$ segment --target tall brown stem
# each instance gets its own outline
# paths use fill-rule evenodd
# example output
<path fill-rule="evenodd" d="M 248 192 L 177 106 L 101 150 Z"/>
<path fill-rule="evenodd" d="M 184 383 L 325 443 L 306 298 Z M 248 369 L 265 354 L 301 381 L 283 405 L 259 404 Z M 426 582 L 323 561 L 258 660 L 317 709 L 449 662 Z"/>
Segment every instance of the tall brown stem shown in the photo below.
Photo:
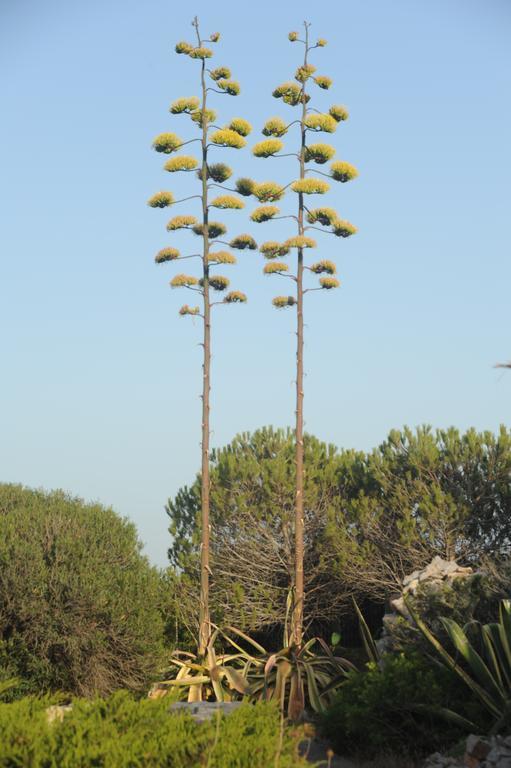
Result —
<path fill-rule="evenodd" d="M 304 347 L 303 330 L 303 274 L 304 270 L 303 255 L 303 249 L 299 247 L 298 252 L 297 277 L 297 343 L 296 360 L 297 364 L 296 379 L 296 426 L 295 430 L 296 448 L 295 460 L 296 464 L 295 527 L 295 569 L 294 600 L 292 630 L 294 643 L 298 646 L 302 645 L 303 629 L 304 591 L 304 502 L 303 498 L 304 480 L 303 408 L 304 391 L 303 386 L 303 351 Z M 299 157 L 300 173 L 300 179 L 305 179 L 305 152 L 306 132 L 305 119 L 307 115 L 305 81 L 302 88 L 302 115 L 300 123 L 301 133 L 301 148 Z M 301 237 L 304 233 L 304 207 L 303 192 L 298 194 L 298 232 Z M 307 64 L 308 46 L 308 23 L 304 21 L 305 33 L 305 43 L 304 68 Z"/>
<path fill-rule="evenodd" d="M 207 156 L 208 152 L 207 139 L 207 121 L 205 117 L 207 105 L 207 91 L 205 73 L 205 62 L 203 58 L 201 69 L 202 103 L 202 165 L 201 169 L 202 187 L 203 233 L 203 378 L 202 405 L 202 451 L 201 474 L 201 546 L 199 614 L 199 635 L 198 652 L 201 657 L 205 656 L 210 635 L 209 586 L 210 562 L 210 539 L 209 502 L 210 484 L 209 467 L 210 417 L 210 376 L 211 354 L 211 325 L 210 314 L 211 308 L 209 290 L 209 265 L 208 261 L 209 249 L 208 214 Z M 194 21 L 199 47 L 201 43 L 198 21 L 196 17 Z"/>

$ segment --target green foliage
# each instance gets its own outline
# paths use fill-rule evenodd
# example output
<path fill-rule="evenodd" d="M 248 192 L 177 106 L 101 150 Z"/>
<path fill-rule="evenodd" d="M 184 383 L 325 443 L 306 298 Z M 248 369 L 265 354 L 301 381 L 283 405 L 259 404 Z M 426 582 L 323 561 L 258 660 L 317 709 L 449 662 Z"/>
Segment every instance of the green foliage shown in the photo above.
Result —
<path fill-rule="evenodd" d="M 371 756 L 388 751 L 404 754 L 420 755 L 444 748 L 463 736 L 465 730 L 455 723 L 447 724 L 440 711 L 446 706 L 461 709 L 468 715 L 480 710 L 476 703 L 467 700 L 461 687 L 449 673 L 420 656 L 399 654 L 385 657 L 381 668 L 375 663 L 368 664 L 365 670 L 351 673 L 346 683 L 341 687 L 331 708 L 322 718 L 322 727 L 324 734 L 339 751 Z"/>
<path fill-rule="evenodd" d="M 242 177 L 236 180 L 236 189 L 238 193 L 244 196 L 249 196 L 253 194 L 255 183 L 252 179 L 246 177 Z"/>
<path fill-rule="evenodd" d="M 217 163 L 215 164 L 208 165 L 207 172 L 207 177 L 218 183 L 222 183 L 232 176 L 232 169 L 224 163 Z"/>
<path fill-rule="evenodd" d="M 30 490 L 14 485 L 0 485 L 0 679 L 19 677 L 22 691 L 61 691 L 84 695 L 107 693 L 120 687 L 142 689 L 162 659 L 164 625 L 162 615 L 165 599 L 159 574 L 142 555 L 134 526 L 110 510 L 96 504 L 86 504 L 61 492 L 48 493 Z"/>
<path fill-rule="evenodd" d="M 227 230 L 226 226 L 222 222 L 217 222 L 209 221 L 207 225 L 199 224 L 193 226 L 192 231 L 197 235 L 201 236 L 206 233 L 210 240 L 218 238 L 220 236 L 225 234 Z"/>
<path fill-rule="evenodd" d="M 282 768 L 305 767 L 307 762 L 298 756 L 299 731 L 282 730 L 278 710 L 270 704 L 244 705 L 227 717 L 221 716 L 211 722 L 199 725 L 186 713 L 169 714 L 169 701 L 135 700 L 124 692 L 116 694 L 107 700 L 73 701 L 73 710 L 65 714 L 63 721 L 48 724 L 45 712 L 48 701 L 27 698 L 10 705 L 0 705 L 0 765 L 42 768 L 53 765 L 63 768 L 75 768 L 79 766 L 96 766 L 103 768 L 117 768 L 121 766 L 143 766 L 147 768 L 200 768 L 206 765 L 210 768 L 266 768 L 277 763 Z"/>

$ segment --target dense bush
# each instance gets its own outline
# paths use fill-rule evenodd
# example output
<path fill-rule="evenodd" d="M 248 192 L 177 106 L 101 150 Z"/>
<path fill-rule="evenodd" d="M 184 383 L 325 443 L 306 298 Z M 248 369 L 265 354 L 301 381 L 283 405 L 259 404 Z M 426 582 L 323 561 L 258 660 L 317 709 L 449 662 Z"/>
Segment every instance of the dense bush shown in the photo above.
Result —
<path fill-rule="evenodd" d="M 462 730 L 444 718 L 441 708 L 450 709 L 469 718 L 484 722 L 485 716 L 479 704 L 474 700 L 467 699 L 466 689 L 451 673 L 419 655 L 399 655 L 384 657 L 381 670 L 375 663 L 368 664 L 364 671 L 353 673 L 342 687 L 334 704 L 323 717 L 322 725 L 324 733 L 332 742 L 335 748 L 343 753 L 357 753 L 369 756 L 384 752 L 418 755 L 432 752 L 452 743 L 464 735 Z"/>
<path fill-rule="evenodd" d="M 96 504 L 86 504 L 61 492 L 47 493 L 10 485 L 0 485 L 0 678 L 19 677 L 22 681 L 22 691 L 61 690 L 79 695 L 104 694 L 119 688 L 138 689 L 146 684 L 148 676 L 159 663 L 163 650 L 163 591 L 160 576 L 143 555 L 134 526 L 109 509 Z"/>
<path fill-rule="evenodd" d="M 0 766 L 16 766 L 29 765 L 33 768 L 46 768 L 51 765 L 63 768 L 118 768 L 124 766 L 151 768 L 198 768 L 206 765 L 210 768 L 267 768 L 276 764 L 283 768 L 307 766 L 297 755 L 298 734 L 290 731 L 281 732 L 280 717 L 276 708 L 270 705 L 245 705 L 227 717 L 200 726 L 187 714 L 169 714 L 167 701 L 134 700 L 126 692 L 119 692 L 107 700 L 75 701 L 72 709 L 61 722 L 47 723 L 45 710 L 49 702 L 27 698 L 11 704 L 0 704 Z"/>

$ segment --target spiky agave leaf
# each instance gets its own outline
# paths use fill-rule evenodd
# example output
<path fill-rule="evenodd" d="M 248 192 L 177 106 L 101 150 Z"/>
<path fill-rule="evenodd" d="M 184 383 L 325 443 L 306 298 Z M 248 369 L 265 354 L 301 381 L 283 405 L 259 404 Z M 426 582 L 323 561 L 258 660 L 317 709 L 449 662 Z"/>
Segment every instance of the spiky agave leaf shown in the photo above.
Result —
<path fill-rule="evenodd" d="M 314 73 L 316 71 L 316 67 L 311 64 L 301 65 L 296 71 L 295 76 L 296 80 L 301 83 L 305 83 Z"/>
<path fill-rule="evenodd" d="M 168 231 L 172 231 L 190 227 L 198 223 L 196 217 L 187 215 L 183 215 L 174 217 L 167 223 L 166 228 Z"/>
<path fill-rule="evenodd" d="M 307 220 L 311 225 L 317 222 L 324 226 L 330 226 L 339 218 L 335 209 L 327 207 L 322 207 L 309 210 L 307 216 Z"/>
<path fill-rule="evenodd" d="M 316 144 L 311 144 L 305 147 L 305 162 L 315 161 L 318 164 L 323 164 L 332 159 L 335 154 L 335 148 L 332 146 L 325 143 L 314 143 Z"/>
<path fill-rule="evenodd" d="M 236 189 L 238 193 L 244 196 L 249 196 L 253 194 L 255 183 L 253 180 L 247 177 L 242 177 L 237 179 L 235 183 Z"/>
<path fill-rule="evenodd" d="M 340 286 L 340 282 L 338 279 L 331 277 L 321 277 L 319 283 L 320 281 L 321 288 L 328 290 L 336 288 Z"/>
<path fill-rule="evenodd" d="M 247 234 L 242 234 L 233 238 L 229 243 L 230 247 L 235 249 L 242 250 L 248 249 L 249 250 L 257 250 L 257 244 L 255 240 L 251 235 Z"/>
<path fill-rule="evenodd" d="M 207 176 L 213 180 L 218 183 L 223 183 L 232 176 L 232 169 L 227 165 L 223 163 L 217 163 L 215 164 L 208 165 L 207 170 Z"/>
<path fill-rule="evenodd" d="M 223 80 L 227 80 L 231 78 L 231 71 L 228 67 L 222 66 L 216 68 L 208 73 L 213 81 Z"/>
<path fill-rule="evenodd" d="M 217 82 L 217 86 L 226 93 L 233 96 L 239 95 L 240 91 L 240 86 L 238 82 L 233 80 L 225 79 L 219 79 Z"/>
<path fill-rule="evenodd" d="M 210 252 L 208 255 L 208 262 L 215 264 L 236 264 L 237 260 L 234 255 L 227 251 L 220 251 L 218 252 Z"/>
<path fill-rule="evenodd" d="M 280 184 L 270 181 L 264 182 L 255 183 L 253 187 L 252 194 L 261 202 L 273 202 L 281 199 L 285 191 Z"/>
<path fill-rule="evenodd" d="M 162 249 L 156 254 L 155 258 L 155 262 L 159 264 L 178 259 L 180 257 L 180 253 L 178 249 L 171 247 L 167 247 Z"/>
<path fill-rule="evenodd" d="M 211 142 L 216 145 L 219 146 L 234 148 L 239 149 L 246 145 L 246 141 L 240 134 L 233 130 L 227 129 L 219 129 L 213 133 L 210 137 Z"/>
<path fill-rule="evenodd" d="M 272 300 L 272 304 L 277 308 L 285 308 L 290 306 L 294 306 L 296 303 L 296 299 L 292 296 L 277 296 Z"/>
<path fill-rule="evenodd" d="M 345 220 L 337 219 L 333 224 L 333 233 L 337 236 L 345 238 L 350 236 L 354 234 L 358 231 L 356 226 Z"/>
<path fill-rule="evenodd" d="M 270 274 L 287 272 L 289 270 L 289 266 L 285 263 L 281 262 L 274 262 L 272 261 L 264 265 L 263 272 L 265 274 Z"/>
<path fill-rule="evenodd" d="M 280 209 L 276 206 L 266 205 L 268 206 L 261 206 L 257 208 L 251 213 L 250 218 L 253 222 L 260 223 L 270 220 L 280 213 Z"/>
<path fill-rule="evenodd" d="M 224 303 L 247 303 L 247 296 L 243 292 L 239 291 L 230 291 L 223 299 Z"/>
<path fill-rule="evenodd" d="M 317 245 L 316 241 L 312 238 L 305 236 L 301 235 L 297 235 L 288 239 L 284 242 L 284 246 L 288 248 L 315 248 Z"/>
<path fill-rule="evenodd" d="M 191 307 L 185 304 L 180 308 L 179 313 L 181 316 L 190 315 L 198 315 L 200 314 L 200 310 L 199 306 Z"/>
<path fill-rule="evenodd" d="M 305 117 L 304 123 L 307 128 L 312 131 L 333 133 L 337 128 L 337 121 L 329 114 L 310 114 Z"/>
<path fill-rule="evenodd" d="M 338 122 L 345 121 L 348 119 L 349 115 L 347 108 L 343 105 L 332 105 L 329 110 L 329 114 Z"/>
<path fill-rule="evenodd" d="M 278 117 L 274 117 L 267 120 L 262 130 L 263 135 L 268 136 L 273 136 L 279 138 L 286 134 L 288 129 L 286 122 L 282 118 Z"/>
<path fill-rule="evenodd" d="M 182 139 L 174 133 L 164 133 L 160 134 L 153 140 L 152 147 L 158 152 L 170 154 L 180 147 L 183 143 Z"/>
<path fill-rule="evenodd" d="M 244 137 L 248 136 L 252 130 L 252 126 L 248 121 L 243 118 L 236 117 L 231 119 L 230 123 L 225 127 L 236 132 L 240 135 Z"/>
<path fill-rule="evenodd" d="M 200 98 L 193 96 L 191 97 L 183 97 L 176 100 L 171 103 L 169 110 L 172 114 L 177 114 L 190 112 L 194 111 L 198 109 L 200 105 Z"/>
<path fill-rule="evenodd" d="M 222 195 L 213 199 L 209 204 L 212 207 L 223 209 L 242 209 L 245 204 L 242 200 L 232 195 Z"/>
<path fill-rule="evenodd" d="M 334 180 L 344 183 L 355 178 L 359 175 L 357 169 L 349 163 L 345 161 L 337 161 L 332 163 L 330 167 L 331 171 L 331 175 Z"/>
<path fill-rule="evenodd" d="M 176 43 L 175 50 L 175 52 L 179 54 L 188 54 L 192 51 L 194 46 L 190 43 L 183 41 Z"/>
<path fill-rule="evenodd" d="M 319 75 L 314 78 L 315 83 L 321 88 L 326 90 L 330 88 L 333 83 L 332 79 L 330 77 L 323 75 Z"/>
<path fill-rule="evenodd" d="M 191 156 L 177 156 L 168 160 L 167 160 L 163 167 L 167 172 L 188 171 L 195 170 L 198 165 L 197 159 Z"/>
<path fill-rule="evenodd" d="M 332 275 L 336 273 L 336 267 L 335 263 L 329 260 L 322 260 L 315 263 L 310 266 L 311 271 L 316 274 L 320 274 L 324 273 Z"/>
<path fill-rule="evenodd" d="M 174 196 L 171 192 L 165 191 L 161 191 L 154 194 L 147 202 L 148 206 L 155 208 L 162 208 L 167 207 L 173 204 L 174 200 Z"/>
<path fill-rule="evenodd" d="M 272 259 L 285 256 L 289 253 L 290 248 L 281 243 L 274 241 L 267 241 L 261 245 L 259 249 L 266 259 Z"/>
<path fill-rule="evenodd" d="M 310 178 L 304 178 L 295 181 L 291 185 L 291 189 L 297 193 L 310 194 L 324 194 L 329 190 L 330 186 L 327 182 L 320 179 Z"/>
<path fill-rule="evenodd" d="M 253 156 L 266 158 L 274 155 L 284 148 L 283 142 L 276 138 L 272 138 L 261 141 L 253 146 L 252 150 Z"/>
<path fill-rule="evenodd" d="M 191 276 L 184 274 L 178 274 L 170 281 L 170 285 L 172 288 L 185 287 L 191 287 L 195 286 L 199 284 L 199 280 L 195 276 Z"/>
<path fill-rule="evenodd" d="M 200 59 L 202 60 L 210 58 L 213 56 L 213 51 L 207 47 L 199 46 L 189 51 L 188 55 L 193 59 Z"/>
<path fill-rule="evenodd" d="M 206 234 L 211 240 L 225 234 L 227 230 L 224 224 L 219 222 L 208 222 L 208 225 L 201 224 L 197 224 L 192 227 L 192 230 L 195 234 L 200 235 Z"/>

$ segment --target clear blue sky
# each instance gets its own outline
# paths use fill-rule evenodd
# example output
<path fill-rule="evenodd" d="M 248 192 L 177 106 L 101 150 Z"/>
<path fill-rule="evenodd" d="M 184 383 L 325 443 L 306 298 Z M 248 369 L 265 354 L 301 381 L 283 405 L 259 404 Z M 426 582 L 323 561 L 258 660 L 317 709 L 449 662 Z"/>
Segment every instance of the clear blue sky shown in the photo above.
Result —
<path fill-rule="evenodd" d="M 155 267 L 153 253 L 171 241 L 164 228 L 168 212 L 148 210 L 144 201 L 158 188 L 176 189 L 177 178 L 161 171 L 162 157 L 149 149 L 154 135 L 164 130 L 188 131 L 188 123 L 168 114 L 170 100 L 196 92 L 197 64 L 173 53 L 174 42 L 191 37 L 190 19 L 197 12 L 205 32 L 222 31 L 216 62 L 231 66 L 243 89 L 241 97 L 219 99 L 220 120 L 245 115 L 255 126 L 254 143 L 267 116 L 292 114 L 292 109 L 271 98 L 272 87 L 293 76 L 300 52 L 286 38 L 306 17 L 330 44 L 314 56 L 319 71 L 334 77 L 334 89 L 318 94 L 318 105 L 346 103 L 352 116 L 333 137 L 340 156 L 359 167 L 360 179 L 334 188 L 327 202 L 359 227 L 359 234 L 346 242 L 324 236 L 317 256 L 337 259 L 343 286 L 338 292 L 307 297 L 306 428 L 338 446 L 368 449 L 382 441 L 391 428 L 424 423 L 495 430 L 511 416 L 511 377 L 491 368 L 495 362 L 510 359 L 511 2 L 504 0 L 344 0 L 332 2 L 182 3 L 155 0 L 0 0 L 1 154 L 0 303 L 2 343 L 0 450 L 1 480 L 68 491 L 109 504 L 135 521 L 152 560 L 163 565 L 168 539 L 164 500 L 193 479 L 200 462 L 200 326 L 176 314 L 186 296 L 167 287 L 175 266 Z M 219 308 L 214 329 L 212 443 L 222 446 L 238 432 L 267 424 L 290 425 L 293 417 L 293 313 L 274 312 L 269 301 L 281 289 L 278 280 L 261 276 L 262 256 L 243 253 L 229 276 L 250 298 L 247 307 Z M 223 151 L 217 157 L 234 165 L 237 174 L 288 182 L 295 174 L 286 161 L 256 160 L 247 152 Z M 236 214 L 231 231 L 250 231 L 261 240 L 289 236 L 284 222 L 256 226 Z"/>

